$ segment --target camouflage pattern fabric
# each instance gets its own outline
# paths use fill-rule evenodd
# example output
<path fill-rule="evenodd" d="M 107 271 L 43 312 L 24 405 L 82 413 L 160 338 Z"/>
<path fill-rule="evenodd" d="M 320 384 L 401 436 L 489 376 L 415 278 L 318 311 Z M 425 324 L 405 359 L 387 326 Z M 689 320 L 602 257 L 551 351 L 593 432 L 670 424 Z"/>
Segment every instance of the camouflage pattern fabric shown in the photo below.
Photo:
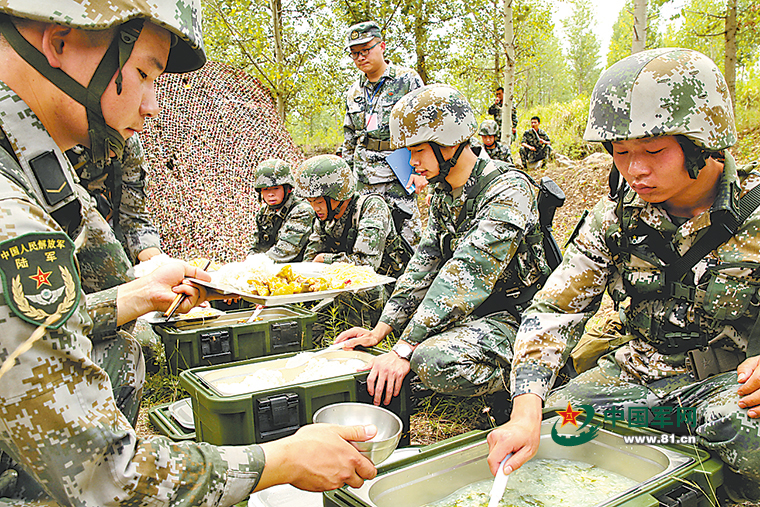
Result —
<path fill-rule="evenodd" d="M 412 369 L 431 387 L 441 391 L 466 396 L 486 393 L 504 389 L 503 379 L 508 374 L 511 357 L 511 343 L 519 323 L 511 313 L 502 311 L 479 318 L 475 312 L 500 286 L 506 294 L 516 294 L 538 282 L 547 271 L 542 246 L 527 246 L 523 237 L 538 226 L 538 212 L 534 187 L 521 173 L 509 171 L 497 177 L 475 197 L 474 215 L 465 218 L 458 230 L 453 229 L 465 201 L 467 192 L 477 181 L 496 169 L 492 161 L 478 159 L 464 187 L 446 192 L 437 184 L 430 205 L 429 221 L 418 249 L 400 278 L 380 320 L 393 328 L 403 340 L 418 345 L 411 359 Z M 504 296 L 503 304 L 497 305 L 501 311 L 510 304 L 508 296 Z M 446 243 L 450 240 L 451 253 L 447 255 Z"/>
<path fill-rule="evenodd" d="M 502 115 L 501 113 L 502 103 L 498 102 L 491 105 L 488 110 L 488 114 L 492 116 L 494 121 L 497 123 L 498 129 L 496 135 L 500 135 L 501 131 L 502 121 Z M 518 124 L 518 117 L 516 108 L 513 103 L 511 116 L 512 124 L 512 128 L 517 128 Z"/>
<path fill-rule="evenodd" d="M 605 240 L 606 230 L 620 222 L 615 211 L 616 202 L 606 198 L 596 205 L 565 252 L 563 262 L 551 276 L 525 313 L 517 338 L 511 383 L 513 396 L 531 392 L 545 399 L 554 379 L 582 334 L 586 321 L 598 310 L 605 288 L 615 301 L 628 301 L 626 331 L 637 337 L 606 357 L 607 363 L 614 362 L 614 373 L 601 373 L 597 367 L 571 381 L 564 392 L 577 398 L 607 403 L 611 400 L 639 399 L 648 392 L 660 397 L 667 396 L 687 378 L 691 389 L 715 389 L 716 395 L 693 401 L 702 420 L 696 430 L 706 447 L 718 451 L 730 466 L 760 481 L 760 421 L 747 418 L 746 409 L 740 409 L 736 403 L 722 402 L 718 392 L 736 392 L 736 377 L 713 377 L 698 385 L 689 374 L 684 353 L 664 354 L 657 348 L 672 331 L 693 332 L 710 340 L 712 346 L 735 352 L 740 358 L 744 357 L 749 335 L 758 317 L 758 292 L 760 280 L 760 211 L 755 210 L 732 238 L 696 263 L 687 275 L 698 288 L 692 302 L 670 296 L 659 300 L 646 295 L 661 280 L 662 270 L 653 259 L 650 263 L 634 255 L 613 256 Z M 623 215 L 642 221 L 670 240 L 673 249 L 682 256 L 719 213 L 736 214 L 739 188 L 742 194 L 760 184 L 760 176 L 755 165 L 738 169 L 728 152 L 713 208 L 677 227 L 660 206 L 647 203 L 633 193 L 624 197 Z"/>
<path fill-rule="evenodd" d="M 299 195 L 308 198 L 328 197 L 338 201 L 346 201 L 355 195 L 357 188 L 357 182 L 355 173 L 346 161 L 334 155 L 318 155 L 303 162 L 294 170 L 294 178 L 297 190 Z"/>
<path fill-rule="evenodd" d="M 271 158 L 263 161 L 257 166 L 254 187 L 258 190 L 271 187 L 288 185 L 295 188 L 295 183 L 292 176 L 290 164 L 283 160 L 275 158 Z"/>
<path fill-rule="evenodd" d="M 279 206 L 273 207 L 263 203 L 256 214 L 257 233 L 255 242 L 250 247 L 248 255 L 264 252 L 269 257 L 276 262 L 284 263 L 289 262 L 298 262 L 302 259 L 304 250 L 310 236 L 315 218 L 315 214 L 309 203 L 290 193 Z"/>
<path fill-rule="evenodd" d="M 495 141 L 493 145 L 490 147 L 483 145 L 487 153 L 492 160 L 498 160 L 510 163 L 512 163 L 511 153 L 508 147 L 505 146 L 498 141 Z"/>
<path fill-rule="evenodd" d="M 358 198 L 354 197 L 343 215 L 338 219 L 326 221 L 315 220 L 313 229 L 304 253 L 304 261 L 312 261 L 318 254 L 324 253 L 324 263 L 349 262 L 358 265 L 368 265 L 378 272 L 385 268 L 382 264 L 386 243 L 393 231 L 393 226 L 389 209 L 386 203 L 380 199 L 368 199 L 357 225 L 357 235 L 353 253 L 349 254 L 343 241 L 346 229 L 352 226 L 354 214 L 358 212 L 355 205 Z"/>
<path fill-rule="evenodd" d="M 399 182 L 385 158 L 392 152 L 388 143 L 390 139 L 389 125 L 391 110 L 398 100 L 412 90 L 422 87 L 423 83 L 419 75 L 412 69 L 389 64 L 378 83 L 370 83 L 364 74 L 348 89 L 346 96 L 346 115 L 344 121 L 344 142 L 342 148 L 342 157 L 355 171 L 359 182 L 368 193 L 380 193 L 390 199 L 403 201 L 408 208 L 413 210 L 417 208 L 415 195 L 407 195 L 405 188 L 406 182 Z M 413 247 L 417 245 L 422 225 L 418 210 L 412 218 L 405 220 L 402 229 L 402 234 Z M 380 150 L 364 144 L 367 140 L 384 143 L 388 146 Z M 368 130 L 369 117 L 377 117 L 372 130 Z M 387 197 L 383 190 L 389 190 Z"/>
<path fill-rule="evenodd" d="M 637 53 L 616 63 L 601 75 L 592 95 L 588 123 L 583 138 L 588 141 L 611 141 L 661 135 L 684 135 L 701 147 L 710 151 L 720 151 L 735 144 L 737 139 L 732 104 L 726 81 L 714 62 L 704 55 L 692 50 L 673 48 L 660 48 Z"/>
<path fill-rule="evenodd" d="M 61 273 L 76 271 L 74 260 L 60 255 L 37 257 L 39 270 L 33 283 L 13 273 L 26 263 L 27 254 L 3 246 L 28 244 L 39 235 L 51 238 L 59 247 L 73 251 L 74 244 L 51 217 L 46 213 L 13 156 L 20 160 L 41 150 L 57 150 L 58 160 L 66 160 L 32 111 L 2 83 L 1 107 L 4 132 L 15 142 L 13 155 L 0 148 L 0 198 L 4 212 L 0 222 L 0 259 L 4 250 L 12 263 L 2 263 L 3 280 L 20 280 L 21 290 L 9 291 L 4 281 L 0 308 L 1 352 L 5 358 L 29 338 L 37 326 L 19 316 L 19 312 L 39 322 L 49 307 L 55 310 L 58 300 L 69 300 L 68 286 L 75 283 L 80 299 L 55 329 L 51 328 L 21 356 L 0 383 L 0 401 L 4 408 L 0 421 L 0 439 L 3 447 L 34 484 L 19 483 L 14 499 L 36 499 L 41 490 L 44 502 L 93 507 L 112 504 L 141 505 L 148 497 L 152 505 L 188 504 L 199 505 L 233 505 L 243 500 L 256 485 L 264 464 L 264 454 L 258 446 L 222 447 L 192 443 L 177 444 L 164 437 L 140 439 L 120 408 L 131 414 L 140 392 L 141 362 L 140 349 L 121 330 L 116 338 L 116 288 L 83 297 L 77 277 L 61 287 L 68 289 L 60 296 L 44 292 L 44 279 L 57 284 Z M 12 117 L 6 113 L 20 103 L 25 114 Z M 53 302 L 46 307 L 32 301 L 40 297 Z M 9 120 L 16 121 L 13 132 L 9 132 Z"/>
<path fill-rule="evenodd" d="M 376 22 L 372 21 L 364 21 L 353 25 L 348 29 L 347 34 L 346 47 L 349 48 L 354 45 L 359 45 L 370 41 L 375 38 L 382 38 L 380 26 Z"/>
<path fill-rule="evenodd" d="M 409 194 L 404 187 L 397 181 L 367 185 L 360 183 L 358 185 L 360 193 L 364 195 L 371 194 L 377 194 L 382 195 L 388 204 L 397 206 L 404 210 L 411 212 L 412 218 L 404 221 L 400 233 L 412 248 L 416 248 L 420 241 L 422 226 L 420 209 L 417 203 L 417 194 L 413 193 Z M 419 224 L 419 227 L 407 227 L 409 223 Z"/>
<path fill-rule="evenodd" d="M 535 152 L 524 147 L 520 147 L 520 156 L 523 162 L 524 167 L 545 159 L 549 154 L 551 150 L 550 146 L 543 144 L 538 140 L 550 141 L 549 137 L 540 127 L 537 132 L 531 128 L 524 132 L 522 138 L 521 142 L 536 148 Z"/>

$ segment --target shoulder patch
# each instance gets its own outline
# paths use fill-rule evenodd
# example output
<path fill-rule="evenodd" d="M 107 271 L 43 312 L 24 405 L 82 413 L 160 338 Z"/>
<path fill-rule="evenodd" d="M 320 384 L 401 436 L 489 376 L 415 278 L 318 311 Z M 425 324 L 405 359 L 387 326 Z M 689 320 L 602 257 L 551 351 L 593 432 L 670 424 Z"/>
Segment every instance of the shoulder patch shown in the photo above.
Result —
<path fill-rule="evenodd" d="M 74 260 L 74 244 L 66 234 L 59 232 L 39 232 L 25 234 L 0 243 L 0 275 L 4 297 L 10 308 L 22 319 L 34 325 L 45 325 L 50 329 L 57 329 L 66 321 L 77 308 L 81 295 L 81 286 Z"/>

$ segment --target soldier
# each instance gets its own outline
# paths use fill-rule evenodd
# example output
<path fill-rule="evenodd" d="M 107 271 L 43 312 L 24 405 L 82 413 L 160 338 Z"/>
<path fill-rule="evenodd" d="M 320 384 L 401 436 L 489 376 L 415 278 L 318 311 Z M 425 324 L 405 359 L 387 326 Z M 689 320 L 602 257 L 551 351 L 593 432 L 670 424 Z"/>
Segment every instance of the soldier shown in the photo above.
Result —
<path fill-rule="evenodd" d="M 492 160 L 499 160 L 512 164 L 512 158 L 509 149 L 503 145 L 497 140 L 498 126 L 495 120 L 484 120 L 481 124 L 478 132 L 486 152 Z"/>
<path fill-rule="evenodd" d="M 356 173 L 362 194 L 376 193 L 382 195 L 392 208 L 398 208 L 411 217 L 403 221 L 401 234 L 413 249 L 418 244 L 422 227 L 415 194 L 409 195 L 405 188 L 409 182 L 399 182 L 385 158 L 392 152 L 389 141 L 390 135 L 388 123 L 391 109 L 400 98 L 412 90 L 423 86 L 422 80 L 414 70 L 389 63 L 383 56 L 387 44 L 382 40 L 380 28 L 375 22 L 367 21 L 349 27 L 347 39 L 347 51 L 362 74 L 346 93 L 346 113 L 344 124 L 343 158 Z M 417 192 L 422 185 L 416 184 Z"/>
<path fill-rule="evenodd" d="M 488 108 L 488 114 L 492 115 L 494 120 L 497 124 L 497 130 L 496 137 L 501 135 L 502 116 L 503 98 L 504 87 L 499 86 L 495 92 L 496 101 Z M 513 103 L 511 111 L 512 129 L 510 140 L 510 144 L 516 139 L 516 128 L 518 124 L 518 118 L 515 105 Z"/>
<path fill-rule="evenodd" d="M 696 416 L 675 430 L 695 433 L 700 443 L 724 459 L 728 495 L 735 501 L 760 499 L 760 367 L 758 323 L 760 276 L 760 212 L 756 211 L 760 186 L 757 164 L 738 168 L 728 149 L 737 141 L 730 93 L 721 72 L 709 58 L 693 50 L 665 48 L 641 52 L 622 60 L 601 74 L 593 92 L 585 139 L 602 143 L 612 155 L 611 196 L 601 200 L 584 220 L 565 252 L 563 261 L 526 311 L 518 334 L 511 380 L 514 403 L 510 422 L 489 434 L 491 471 L 511 451 L 505 471 L 515 470 L 538 451 L 542 399 L 548 407 L 589 404 L 605 416 L 635 405 L 676 418 L 671 407 L 694 408 Z M 585 323 L 598 310 L 605 288 L 617 306 L 624 308 L 624 332 L 633 336 L 632 341 L 599 359 L 596 367 L 583 373 L 546 399 L 551 381 L 583 333 Z"/>
<path fill-rule="evenodd" d="M 33 500 L 41 503 L 86 506 L 151 504 L 232 505 L 246 498 L 253 489 L 287 481 L 314 490 L 349 484 L 358 485 L 376 469 L 345 440 L 364 440 L 374 434 L 374 428 L 311 426 L 288 438 L 260 446 L 219 447 L 193 443 L 178 445 L 163 437 L 138 438 L 132 425 L 138 409 L 145 369 L 139 347 L 129 333 L 132 321 L 148 311 L 166 309 L 178 293 L 189 296 L 178 309 L 186 312 L 206 295 L 202 290 L 183 281 L 186 276 L 210 280 L 209 274 L 177 261 L 135 281 L 85 297 L 81 288 L 74 248 L 89 230 L 89 194 L 78 183 L 64 152 L 78 144 L 90 147 L 95 161 L 121 155 L 125 139 L 142 129 L 145 118 L 158 114 L 153 81 L 163 72 L 187 72 L 201 67 L 205 61 L 200 24 L 200 2 L 187 0 L 155 2 L 150 6 L 129 0 L 113 0 L 105 9 L 75 0 L 58 1 L 54 12 L 41 3 L 8 0 L 0 8 L 0 198 L 4 212 L 0 224 L 0 318 L 2 366 L 0 401 L 3 407 L 0 447 L 9 454 L 0 460 L 4 468 L 1 495 L 14 499 L 1 503 L 16 505 Z"/>
<path fill-rule="evenodd" d="M 344 341 L 346 348 L 376 345 L 393 331 L 401 334 L 392 351 L 372 360 L 367 386 L 376 404 L 387 403 L 399 393 L 404 377 L 413 369 L 427 387 L 435 391 L 463 396 L 473 396 L 504 391 L 512 357 L 512 344 L 523 308 L 550 272 L 542 246 L 535 187 L 525 175 L 497 162 L 476 157 L 468 141 L 476 131 L 477 125 L 472 109 L 462 94 L 446 85 L 428 85 L 405 96 L 393 109 L 390 122 L 393 147 L 410 147 L 412 167 L 434 185 L 428 224 L 418 248 L 385 307 L 379 322 L 371 331 L 355 327 L 339 335 L 336 341 Z"/>
<path fill-rule="evenodd" d="M 370 266 L 378 273 L 393 275 L 405 268 L 396 264 L 397 252 L 399 245 L 388 205 L 380 195 L 359 196 L 355 174 L 342 158 L 332 155 L 320 155 L 311 158 L 301 164 L 295 173 L 295 181 L 299 194 L 304 196 L 315 211 L 317 218 L 304 254 L 304 260 L 325 263 L 347 262 Z"/>
<path fill-rule="evenodd" d="M 256 239 L 249 250 L 248 256 L 263 252 L 275 262 L 300 262 L 314 222 L 315 215 L 311 206 L 293 193 L 294 184 L 290 165 L 282 159 L 267 159 L 258 165 L 256 172 L 255 188 L 263 203 L 257 212 L 255 218 L 257 229 Z"/>
<path fill-rule="evenodd" d="M 540 118 L 534 115 L 531 119 L 531 128 L 524 132 L 519 151 L 524 170 L 535 170 L 541 167 L 549 156 L 551 152 L 551 142 L 548 136 L 540 127 Z"/>

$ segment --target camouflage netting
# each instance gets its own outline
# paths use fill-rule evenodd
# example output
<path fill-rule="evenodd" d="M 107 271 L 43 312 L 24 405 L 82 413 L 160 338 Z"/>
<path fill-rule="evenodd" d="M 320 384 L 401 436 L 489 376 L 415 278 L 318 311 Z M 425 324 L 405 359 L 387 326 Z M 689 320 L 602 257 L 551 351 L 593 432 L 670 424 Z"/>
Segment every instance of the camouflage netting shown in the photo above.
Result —
<path fill-rule="evenodd" d="M 254 189 L 255 169 L 261 161 L 274 157 L 297 163 L 304 159 L 280 121 L 268 90 L 252 77 L 221 63 L 209 62 L 199 71 L 185 75 L 166 74 L 156 83 L 161 115 L 147 124 L 142 136 L 148 167 L 148 206 L 153 222 L 160 230 L 163 250 L 171 256 L 188 260 L 198 256 L 207 257 L 219 262 L 242 261 L 255 235 L 254 211 L 260 206 Z"/>

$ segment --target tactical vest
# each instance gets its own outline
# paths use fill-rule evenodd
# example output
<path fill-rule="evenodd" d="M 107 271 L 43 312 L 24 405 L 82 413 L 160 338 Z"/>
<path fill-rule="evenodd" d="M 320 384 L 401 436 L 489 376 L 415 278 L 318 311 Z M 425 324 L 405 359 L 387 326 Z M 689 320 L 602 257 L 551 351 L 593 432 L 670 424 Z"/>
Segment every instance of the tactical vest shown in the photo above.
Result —
<path fill-rule="evenodd" d="M 561 261 L 561 254 L 552 233 L 551 224 L 555 211 L 564 201 L 564 193 L 550 180 L 545 180 L 539 185 L 527 174 L 516 169 L 512 165 L 499 161 L 492 161 L 495 167 L 491 172 L 481 175 L 477 183 L 468 190 L 465 202 L 453 226 L 454 233 L 448 232 L 442 235 L 440 245 L 444 263 L 453 257 L 452 239 L 464 232 L 460 230 L 468 217 L 470 222 L 475 218 L 475 203 L 477 196 L 487 189 L 499 176 L 509 171 L 516 171 L 523 175 L 538 191 L 539 222 L 524 235 L 513 258 L 498 280 L 491 294 L 473 313 L 479 316 L 484 316 L 495 312 L 507 310 L 520 322 L 522 312 L 526 309 L 536 292 L 544 285 L 549 275 Z M 528 263 L 541 273 L 539 279 L 529 284 L 519 276 L 511 276 L 505 280 L 504 273 L 517 273 L 518 255 L 524 255 L 529 259 Z"/>
<path fill-rule="evenodd" d="M 707 347 L 711 339 L 721 333 L 727 321 L 738 319 L 745 314 L 750 304 L 757 305 L 760 285 L 760 264 L 752 262 L 724 263 L 712 266 L 696 281 L 692 268 L 704 257 L 734 236 L 741 225 L 760 203 L 760 186 L 756 186 L 740 199 L 738 220 L 729 215 L 722 220 L 715 218 L 710 226 L 682 257 L 672 243 L 672 235 L 653 228 L 640 219 L 640 210 L 623 207 L 625 196 L 632 196 L 632 191 L 619 191 L 615 213 L 618 221 L 608 227 L 604 238 L 623 281 L 624 291 L 610 291 L 617 310 L 630 297 L 628 308 L 620 313 L 627 332 L 654 346 L 660 353 L 670 355 Z M 744 267 L 752 271 L 750 276 L 736 277 L 723 271 Z M 760 328 L 756 323 L 750 334 L 750 340 L 756 342 Z M 632 262 L 636 258 L 645 262 Z"/>
<path fill-rule="evenodd" d="M 272 213 L 267 213 L 265 217 L 260 214 L 256 216 L 257 233 L 258 235 L 257 253 L 267 251 L 276 243 L 279 232 L 285 220 L 293 208 L 298 204 L 292 193 L 289 193 L 286 197 L 281 206 Z M 303 249 L 298 257 L 291 262 L 298 262 L 302 260 L 303 254 Z M 307 234 L 304 241 L 309 239 Z"/>

